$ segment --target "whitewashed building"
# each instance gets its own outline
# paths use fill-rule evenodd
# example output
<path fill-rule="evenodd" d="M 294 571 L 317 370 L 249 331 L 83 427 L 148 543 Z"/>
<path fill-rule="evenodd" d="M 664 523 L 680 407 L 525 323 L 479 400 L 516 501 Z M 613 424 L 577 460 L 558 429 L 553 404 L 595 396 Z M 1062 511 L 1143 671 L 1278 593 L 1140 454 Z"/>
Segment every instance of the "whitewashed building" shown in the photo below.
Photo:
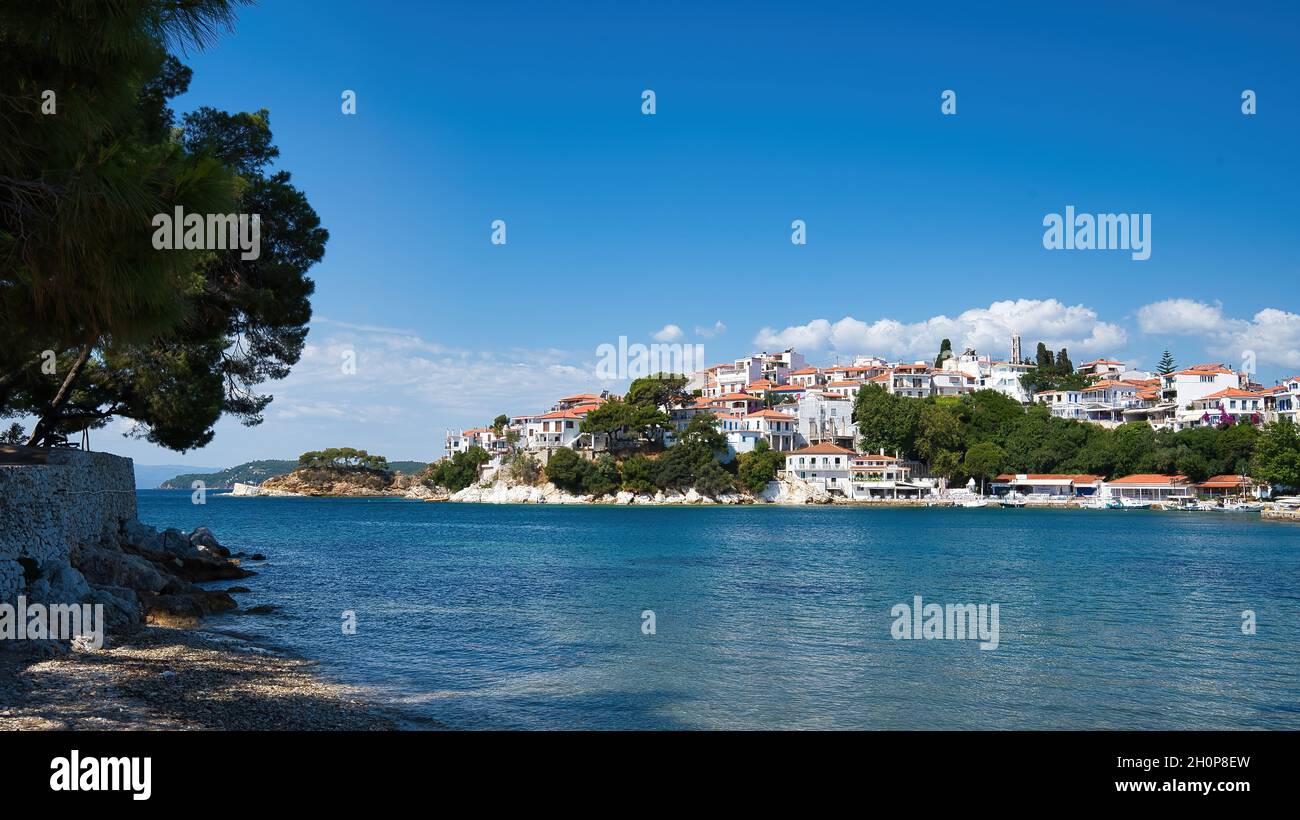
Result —
<path fill-rule="evenodd" d="M 823 442 L 790 452 L 786 457 L 786 472 L 799 478 L 830 493 L 848 497 L 851 491 L 849 487 L 850 467 L 850 460 L 857 455 L 853 450 L 827 442 Z"/>

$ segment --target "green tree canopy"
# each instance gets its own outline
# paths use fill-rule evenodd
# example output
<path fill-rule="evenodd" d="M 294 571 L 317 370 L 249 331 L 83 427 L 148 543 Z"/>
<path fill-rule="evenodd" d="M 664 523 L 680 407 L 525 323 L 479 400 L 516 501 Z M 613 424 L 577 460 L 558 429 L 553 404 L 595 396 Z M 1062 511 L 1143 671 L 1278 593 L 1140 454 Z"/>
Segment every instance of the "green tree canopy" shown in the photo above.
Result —
<path fill-rule="evenodd" d="M 880 385 L 868 384 L 859 391 L 854 408 L 853 419 L 858 426 L 861 450 L 868 452 L 876 452 L 880 450 L 891 453 L 897 451 L 906 456 L 913 456 L 923 402 L 891 394 Z"/>
<path fill-rule="evenodd" d="M 659 373 L 633 380 L 623 399 L 630 405 L 641 405 L 656 409 L 688 399 L 685 389 L 688 379 L 683 375 L 664 373 Z"/>
<path fill-rule="evenodd" d="M 134 434 L 173 449 L 186 450 L 210 442 L 213 425 L 224 412 L 256 425 L 271 396 L 257 394 L 256 386 L 284 376 L 302 353 L 313 285 L 304 273 L 322 257 L 327 236 L 305 197 L 290 185 L 288 173 L 267 170 L 275 155 L 266 111 L 238 115 L 202 108 L 177 123 L 166 102 L 187 88 L 191 72 L 165 51 L 166 44 L 202 46 L 233 22 L 235 2 L 207 0 L 178 4 L 153 0 L 97 4 L 58 0 L 28 14 L 11 4 L 0 12 L 0 271 L 0 416 L 37 416 L 29 442 L 40 444 L 119 416 L 135 420 Z M 244 260 L 242 250 L 158 250 L 153 247 L 154 215 L 172 215 L 178 205 L 189 215 L 259 214 L 261 255 Z M 60 106 L 56 116 L 39 116 L 39 88 L 56 89 Z M 56 377 L 41 369 L 47 350 L 54 354 Z"/>
<path fill-rule="evenodd" d="M 470 447 L 466 451 L 453 453 L 451 457 L 442 459 L 429 465 L 419 477 L 427 483 L 446 488 L 454 492 L 469 486 L 477 480 L 481 466 L 490 460 L 491 456 L 481 447 Z"/>
<path fill-rule="evenodd" d="M 1251 470 L 1254 477 L 1276 486 L 1292 490 L 1300 489 L 1300 429 L 1286 418 L 1264 425 L 1254 450 Z"/>
<path fill-rule="evenodd" d="M 967 450 L 962 461 L 961 470 L 963 474 L 980 480 L 982 493 L 985 481 L 993 479 L 1000 474 L 1006 459 L 1006 453 L 1001 447 L 991 441 L 984 441 L 973 445 Z"/>
<path fill-rule="evenodd" d="M 330 468 L 348 470 L 367 470 L 388 471 L 388 459 L 381 455 L 371 455 L 366 451 L 345 447 L 343 448 L 330 448 L 320 451 L 308 451 L 299 457 L 298 462 L 299 468 Z"/>

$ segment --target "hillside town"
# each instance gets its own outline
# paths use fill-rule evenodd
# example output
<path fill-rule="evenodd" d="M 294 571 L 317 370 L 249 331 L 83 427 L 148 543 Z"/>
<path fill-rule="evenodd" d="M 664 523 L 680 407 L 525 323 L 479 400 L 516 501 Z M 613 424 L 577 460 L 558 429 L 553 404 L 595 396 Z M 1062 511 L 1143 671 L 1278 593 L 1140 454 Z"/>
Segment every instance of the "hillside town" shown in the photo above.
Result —
<path fill-rule="evenodd" d="M 953 402 L 980 391 L 994 391 L 1028 409 L 1040 404 L 1051 417 L 1111 429 L 1135 423 L 1157 431 L 1179 431 L 1239 424 L 1259 426 L 1282 418 L 1294 423 L 1300 394 L 1300 374 L 1266 387 L 1254 381 L 1251 374 L 1216 362 L 1174 368 L 1167 352 L 1163 370 L 1145 371 L 1117 359 L 1101 358 L 1067 367 L 1067 385 L 1029 392 L 1027 376 L 1042 365 L 1042 344 L 1036 362 L 1022 356 L 1020 337 L 1012 336 L 1009 357 L 1000 360 L 968 348 L 958 355 L 945 347 L 933 363 L 891 361 L 875 356 L 858 356 L 850 363 L 815 366 L 793 349 L 757 353 L 687 374 L 684 390 L 658 407 L 668 418 L 661 445 L 672 446 L 697 416 L 708 416 L 727 449 L 718 459 L 725 464 L 759 450 L 781 454 L 785 461 L 776 478 L 805 483 L 837 501 L 939 501 L 966 506 L 1044 504 L 1107 507 L 1237 508 L 1258 510 L 1273 488 L 1242 473 L 1210 475 L 1199 481 L 1176 473 L 1141 473 L 1110 477 L 1085 473 L 1000 473 L 978 488 L 973 478 L 953 488 L 922 461 L 896 451 L 865 452 L 854 413 L 860 392 L 874 385 L 892 397 Z M 490 457 L 489 470 L 516 453 L 528 453 L 544 466 L 555 452 L 566 448 L 593 459 L 610 447 L 602 434 L 583 430 L 588 415 L 616 397 L 607 391 L 564 396 L 543 412 L 499 418 L 494 426 L 447 432 L 445 447 L 448 456 L 480 448 Z"/>

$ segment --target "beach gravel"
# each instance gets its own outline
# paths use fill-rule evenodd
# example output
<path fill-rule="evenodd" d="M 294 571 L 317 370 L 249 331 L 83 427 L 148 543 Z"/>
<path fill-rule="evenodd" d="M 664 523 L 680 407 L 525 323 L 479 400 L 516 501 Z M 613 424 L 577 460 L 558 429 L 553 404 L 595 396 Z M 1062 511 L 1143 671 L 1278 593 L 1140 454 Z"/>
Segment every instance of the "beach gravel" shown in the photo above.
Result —
<path fill-rule="evenodd" d="M 313 662 L 269 652 L 240 639 L 217 634 L 153 625 L 96 651 L 58 650 L 42 654 L 8 649 L 0 652 L 0 730 L 72 729 L 77 730 L 158 729 L 169 730 L 386 730 L 410 727 L 399 717 L 367 701 L 364 694 L 321 678 Z"/>

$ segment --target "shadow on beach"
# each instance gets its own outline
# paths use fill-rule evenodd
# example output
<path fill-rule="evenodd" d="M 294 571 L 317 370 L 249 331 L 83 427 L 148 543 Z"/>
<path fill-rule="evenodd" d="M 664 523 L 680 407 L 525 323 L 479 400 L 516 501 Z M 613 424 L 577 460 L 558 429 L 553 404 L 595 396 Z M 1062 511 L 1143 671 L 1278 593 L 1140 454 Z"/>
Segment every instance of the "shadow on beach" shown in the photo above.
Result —
<path fill-rule="evenodd" d="M 374 705 L 363 692 L 321 678 L 311 661 L 273 653 L 237 639 L 180 629 L 153 626 L 124 637 L 99 651 L 44 654 L 27 650 L 0 651 L 0 730 L 70 729 L 75 730 L 166 729 L 181 730 L 320 730 L 347 731 L 443 728 L 439 723 Z"/>

